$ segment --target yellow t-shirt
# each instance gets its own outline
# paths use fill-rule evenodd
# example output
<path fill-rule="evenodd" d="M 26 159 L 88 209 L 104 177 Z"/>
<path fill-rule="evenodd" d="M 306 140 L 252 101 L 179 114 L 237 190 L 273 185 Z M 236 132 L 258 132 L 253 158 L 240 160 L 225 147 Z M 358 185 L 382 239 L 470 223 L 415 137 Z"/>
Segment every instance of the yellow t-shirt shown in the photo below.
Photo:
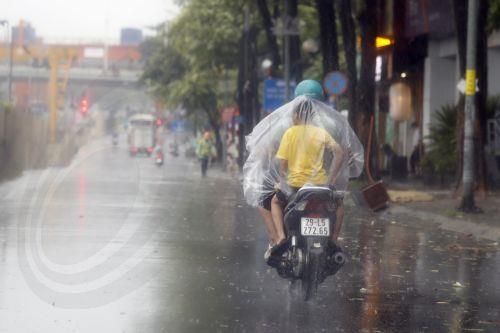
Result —
<path fill-rule="evenodd" d="M 327 179 L 327 175 L 323 166 L 324 148 L 332 149 L 336 142 L 327 131 L 322 128 L 311 125 L 297 125 L 288 129 L 282 137 L 276 158 L 288 161 L 288 184 L 293 187 L 301 187 L 307 183 L 315 185 L 321 185 L 326 183 Z"/>

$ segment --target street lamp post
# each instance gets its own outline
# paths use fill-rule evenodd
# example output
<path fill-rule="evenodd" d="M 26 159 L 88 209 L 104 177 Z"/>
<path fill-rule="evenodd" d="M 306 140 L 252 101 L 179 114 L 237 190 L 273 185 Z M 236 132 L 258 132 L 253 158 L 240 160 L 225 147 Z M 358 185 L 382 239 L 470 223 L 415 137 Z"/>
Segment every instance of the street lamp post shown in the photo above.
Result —
<path fill-rule="evenodd" d="M 285 92 L 285 101 L 288 102 L 290 98 L 290 51 L 289 40 L 290 36 L 297 35 L 299 34 L 298 23 L 298 19 L 291 17 L 286 13 L 288 12 L 289 0 L 285 0 L 285 14 L 281 18 L 274 20 L 274 24 L 273 31 L 276 36 L 283 36 L 284 54 L 284 70 Z"/>
<path fill-rule="evenodd" d="M 13 40 L 9 22 L 6 20 L 0 20 L 0 25 L 5 26 L 6 26 L 7 33 L 8 39 L 7 37 L 6 45 L 8 42 L 9 46 L 9 51 L 8 70 L 8 103 L 10 104 L 12 100 L 12 83 L 13 61 Z"/>

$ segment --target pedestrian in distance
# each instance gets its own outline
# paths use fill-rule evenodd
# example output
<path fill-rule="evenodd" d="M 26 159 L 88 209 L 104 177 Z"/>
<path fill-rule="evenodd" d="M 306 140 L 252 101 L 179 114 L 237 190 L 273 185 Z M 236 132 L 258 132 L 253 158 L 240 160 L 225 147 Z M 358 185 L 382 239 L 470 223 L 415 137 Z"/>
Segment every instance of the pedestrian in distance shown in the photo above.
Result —
<path fill-rule="evenodd" d="M 420 165 L 420 161 L 424 151 L 424 147 L 423 142 L 421 138 L 419 125 L 415 121 L 411 127 L 413 132 L 412 135 L 412 143 L 413 149 L 412 153 L 410 157 L 410 171 L 413 176 L 417 176 L 421 174 Z"/>
<path fill-rule="evenodd" d="M 200 161 L 201 165 L 201 174 L 203 178 L 206 177 L 207 173 L 208 166 L 212 153 L 214 146 L 210 132 L 206 131 L 203 135 L 201 139 L 197 143 L 196 152 L 197 156 Z"/>

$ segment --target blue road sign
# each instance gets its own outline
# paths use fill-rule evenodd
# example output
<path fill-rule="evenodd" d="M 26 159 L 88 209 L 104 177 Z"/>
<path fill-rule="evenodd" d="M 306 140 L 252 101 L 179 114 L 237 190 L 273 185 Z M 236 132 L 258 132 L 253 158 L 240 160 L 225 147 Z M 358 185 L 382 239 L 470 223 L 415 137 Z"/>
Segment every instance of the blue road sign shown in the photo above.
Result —
<path fill-rule="evenodd" d="M 344 93 L 347 89 L 348 85 L 348 81 L 346 76 L 342 73 L 337 71 L 329 72 L 325 77 L 323 84 L 325 89 L 328 94 L 333 95 L 340 95 Z"/>
<path fill-rule="evenodd" d="M 185 130 L 186 124 L 186 120 L 184 119 L 178 119 L 171 122 L 171 130 L 174 132 L 182 132 Z"/>
<path fill-rule="evenodd" d="M 245 121 L 245 119 L 243 115 L 237 115 L 239 116 L 235 116 L 233 119 L 235 123 L 239 124 L 243 124 Z"/>
<path fill-rule="evenodd" d="M 284 80 L 280 79 L 266 79 L 264 82 L 263 107 L 266 112 L 271 112 L 278 108 L 286 103 L 285 98 L 285 84 Z M 293 92 L 296 86 L 295 82 L 290 82 L 290 96 L 293 96 Z"/>

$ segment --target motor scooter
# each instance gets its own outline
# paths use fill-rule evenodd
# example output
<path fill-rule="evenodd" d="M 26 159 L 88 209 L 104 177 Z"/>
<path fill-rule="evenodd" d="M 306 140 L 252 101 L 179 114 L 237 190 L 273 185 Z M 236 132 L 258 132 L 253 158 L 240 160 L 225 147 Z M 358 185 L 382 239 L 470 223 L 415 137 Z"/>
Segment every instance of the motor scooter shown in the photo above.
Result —
<path fill-rule="evenodd" d="M 169 147 L 169 151 L 172 156 L 177 157 L 179 155 L 178 148 L 178 144 L 176 143 L 171 143 Z"/>
<path fill-rule="evenodd" d="M 159 167 L 163 165 L 164 161 L 164 155 L 162 151 L 157 151 L 155 154 L 155 164 Z"/>
<path fill-rule="evenodd" d="M 276 262 L 270 265 L 276 268 L 281 277 L 291 280 L 293 284 L 300 283 L 303 297 L 306 301 L 315 296 L 318 286 L 327 277 L 334 274 L 344 265 L 346 258 L 343 252 L 336 246 L 333 251 L 329 243 L 329 239 L 335 228 L 337 207 L 344 194 L 326 187 L 314 186 L 300 188 L 291 198 L 284 211 L 284 222 L 287 235 L 287 243 L 281 255 L 270 259 Z"/>
<path fill-rule="evenodd" d="M 114 147 L 118 146 L 118 134 L 114 133 L 112 135 L 112 144 Z"/>

